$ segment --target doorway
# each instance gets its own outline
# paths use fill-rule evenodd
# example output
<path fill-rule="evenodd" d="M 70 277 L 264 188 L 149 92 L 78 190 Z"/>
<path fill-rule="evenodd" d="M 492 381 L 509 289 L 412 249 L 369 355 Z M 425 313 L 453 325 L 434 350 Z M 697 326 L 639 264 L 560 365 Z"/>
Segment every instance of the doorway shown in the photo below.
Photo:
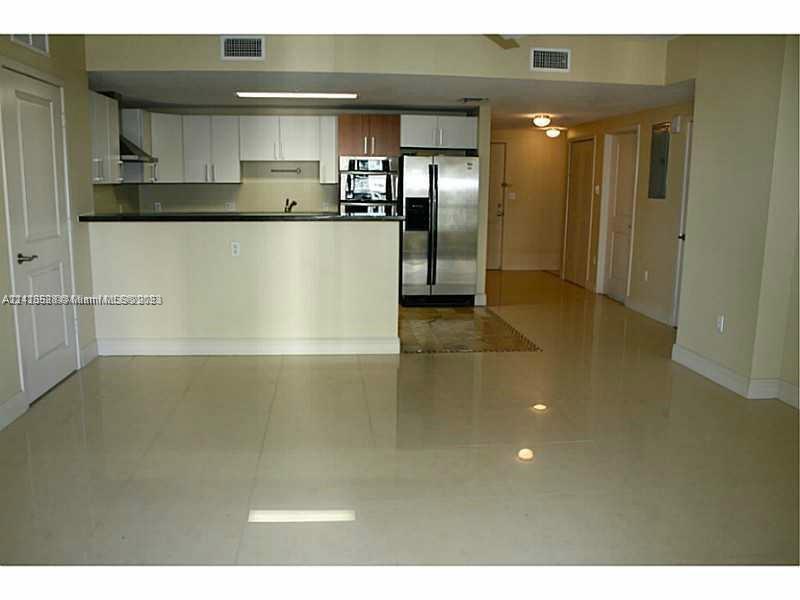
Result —
<path fill-rule="evenodd" d="M 70 246 L 70 219 L 67 195 L 62 88 L 2 66 L 0 72 L 0 114 L 2 118 L 2 151 L 8 242 L 10 257 L 12 295 L 67 296 L 74 290 Z M 21 383 L 28 405 L 77 368 L 75 310 L 68 304 L 44 304 L 31 303 L 14 306 Z"/>
<path fill-rule="evenodd" d="M 592 204 L 594 160 L 594 138 L 570 142 L 569 149 L 568 187 L 564 239 L 563 278 L 582 287 L 586 287 L 589 270 L 589 250 Z"/>
<path fill-rule="evenodd" d="M 686 134 L 684 156 L 684 167 L 681 194 L 681 204 L 679 226 L 677 238 L 678 242 L 678 248 L 675 271 L 675 276 L 673 292 L 673 301 L 672 326 L 677 327 L 679 317 L 681 286 L 683 267 L 684 248 L 686 239 L 685 234 L 687 211 L 688 192 L 691 158 L 691 149 L 693 126 L 693 122 L 687 118 L 686 127 Z"/>
<path fill-rule="evenodd" d="M 507 146 L 505 142 L 492 142 L 491 146 L 490 163 L 490 177 L 488 227 L 487 234 L 487 270 L 502 270 L 503 228 L 503 222 L 505 209 L 506 173 L 506 158 Z"/>
<path fill-rule="evenodd" d="M 624 304 L 629 293 L 633 230 L 638 166 L 638 129 L 609 134 L 606 136 L 604 178 L 606 188 L 603 201 L 600 243 L 604 251 L 598 259 L 598 278 L 601 290 L 612 298 Z"/>

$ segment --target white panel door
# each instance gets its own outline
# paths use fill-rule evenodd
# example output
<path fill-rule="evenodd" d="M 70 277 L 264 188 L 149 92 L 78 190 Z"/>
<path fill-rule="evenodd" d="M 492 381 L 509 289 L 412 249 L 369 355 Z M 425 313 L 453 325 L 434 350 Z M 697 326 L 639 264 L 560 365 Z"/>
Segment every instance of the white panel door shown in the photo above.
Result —
<path fill-rule="evenodd" d="M 211 116 L 212 147 L 211 168 L 211 181 L 217 183 L 241 183 L 240 159 L 239 120 L 239 116 Z"/>
<path fill-rule="evenodd" d="M 6 178 L 5 187 L 8 206 L 13 289 L 16 294 L 68 295 L 72 293 L 72 280 L 69 257 L 69 225 L 66 194 L 61 95 L 59 88 L 0 68 L 0 114 L 2 118 L 2 160 Z M 29 403 L 33 401 L 76 369 L 77 361 L 74 312 L 70 305 L 21 305 L 15 308 L 18 321 L 24 388 Z"/>
<path fill-rule="evenodd" d="M 153 183 L 180 183 L 184 181 L 183 141 L 182 130 L 182 120 L 181 115 L 173 114 L 151 113 L 151 123 L 152 155 L 159 160 L 154 166 L 153 173 Z"/>
<path fill-rule="evenodd" d="M 426 115 L 401 115 L 401 147 L 433 148 L 438 146 L 439 136 L 436 116 Z"/>
<path fill-rule="evenodd" d="M 608 250 L 608 268 L 605 288 L 608 295 L 624 304 L 627 294 L 630 262 L 630 248 L 632 233 L 633 213 L 635 193 L 635 178 L 637 137 L 635 133 L 615 134 L 612 147 L 610 191 L 609 195 Z"/>
<path fill-rule="evenodd" d="M 319 161 L 319 130 L 320 124 L 318 116 L 281 116 L 279 121 L 280 133 L 279 156 L 280 160 L 295 161 Z"/>
<path fill-rule="evenodd" d="M 320 116 L 319 175 L 320 184 L 334 184 L 338 183 L 338 118 L 335 116 Z"/>
<path fill-rule="evenodd" d="M 266 161 L 279 160 L 279 116 L 240 116 L 240 160 L 245 161 Z"/>
<path fill-rule="evenodd" d="M 477 118 L 464 116 L 439 116 L 437 122 L 439 139 L 437 146 L 442 148 L 461 149 L 477 149 Z"/>
<path fill-rule="evenodd" d="M 184 182 L 205 183 L 211 181 L 211 117 L 204 115 L 184 115 L 182 119 L 183 133 Z"/>

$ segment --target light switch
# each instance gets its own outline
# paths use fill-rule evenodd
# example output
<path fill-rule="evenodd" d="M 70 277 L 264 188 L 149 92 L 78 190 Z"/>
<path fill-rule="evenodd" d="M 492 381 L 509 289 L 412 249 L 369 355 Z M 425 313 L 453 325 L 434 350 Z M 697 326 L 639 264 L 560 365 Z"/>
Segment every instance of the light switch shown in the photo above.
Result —
<path fill-rule="evenodd" d="M 596 186 L 595 184 L 595 193 L 596 195 L 600 195 L 601 191 L 601 187 L 598 183 Z"/>
<path fill-rule="evenodd" d="M 162 206 L 160 202 L 155 202 L 153 203 L 154 211 L 157 212 L 161 212 L 162 210 Z"/>
<path fill-rule="evenodd" d="M 236 257 L 240 256 L 240 242 L 236 241 L 232 241 L 231 244 L 231 256 Z"/>
<path fill-rule="evenodd" d="M 516 198 L 516 194 L 517 193 L 509 191 L 511 192 L 508 192 L 508 199 L 511 200 L 515 200 Z"/>
<path fill-rule="evenodd" d="M 226 211 L 235 211 L 236 207 L 234 202 L 226 202 L 224 206 Z"/>

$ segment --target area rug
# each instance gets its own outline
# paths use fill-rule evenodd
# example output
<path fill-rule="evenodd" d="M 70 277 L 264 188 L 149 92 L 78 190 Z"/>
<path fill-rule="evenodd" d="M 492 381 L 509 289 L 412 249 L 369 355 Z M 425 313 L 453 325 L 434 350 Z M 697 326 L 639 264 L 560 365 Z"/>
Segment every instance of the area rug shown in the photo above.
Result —
<path fill-rule="evenodd" d="M 539 347 L 487 308 L 478 307 L 441 308 L 437 307 L 400 307 L 399 332 L 402 353 L 507 352 L 533 352 L 542 351 Z"/>

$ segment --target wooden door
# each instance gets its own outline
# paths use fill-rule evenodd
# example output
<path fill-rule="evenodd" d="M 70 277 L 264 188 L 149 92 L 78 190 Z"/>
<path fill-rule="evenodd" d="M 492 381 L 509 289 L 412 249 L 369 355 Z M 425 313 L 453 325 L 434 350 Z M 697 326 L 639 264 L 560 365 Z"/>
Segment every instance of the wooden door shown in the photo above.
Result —
<path fill-rule="evenodd" d="M 569 189 L 567 207 L 564 270 L 564 278 L 586 288 L 588 269 L 593 174 L 593 166 L 594 140 L 584 140 L 570 143 Z"/>
<path fill-rule="evenodd" d="M 0 118 L 2 170 L 4 174 L 9 225 L 13 294 L 64 296 L 72 294 L 69 234 L 70 225 L 67 203 L 61 93 L 59 88 L 5 69 L 0 69 Z M 23 386 L 29 404 L 77 368 L 77 360 L 74 309 L 65 303 L 45 304 L 32 304 L 15 306 L 18 328 L 18 341 L 22 362 Z"/>
<path fill-rule="evenodd" d="M 488 219 L 487 242 L 487 270 L 497 270 L 502 268 L 502 247 L 503 225 L 505 202 L 505 177 L 506 143 L 491 143 L 490 168 L 489 208 Z"/>
<path fill-rule="evenodd" d="M 376 156 L 396 156 L 400 155 L 400 115 L 371 115 L 369 118 L 369 154 Z"/>
<path fill-rule="evenodd" d="M 369 136 L 369 116 L 361 114 L 343 114 L 338 116 L 338 153 L 342 156 L 364 156 L 368 154 Z"/>
<path fill-rule="evenodd" d="M 633 215 L 635 196 L 635 183 L 637 134 L 632 132 L 613 135 L 609 192 L 607 264 L 605 290 L 608 295 L 624 304 L 627 294 L 630 263 L 630 248 L 632 235 Z"/>

